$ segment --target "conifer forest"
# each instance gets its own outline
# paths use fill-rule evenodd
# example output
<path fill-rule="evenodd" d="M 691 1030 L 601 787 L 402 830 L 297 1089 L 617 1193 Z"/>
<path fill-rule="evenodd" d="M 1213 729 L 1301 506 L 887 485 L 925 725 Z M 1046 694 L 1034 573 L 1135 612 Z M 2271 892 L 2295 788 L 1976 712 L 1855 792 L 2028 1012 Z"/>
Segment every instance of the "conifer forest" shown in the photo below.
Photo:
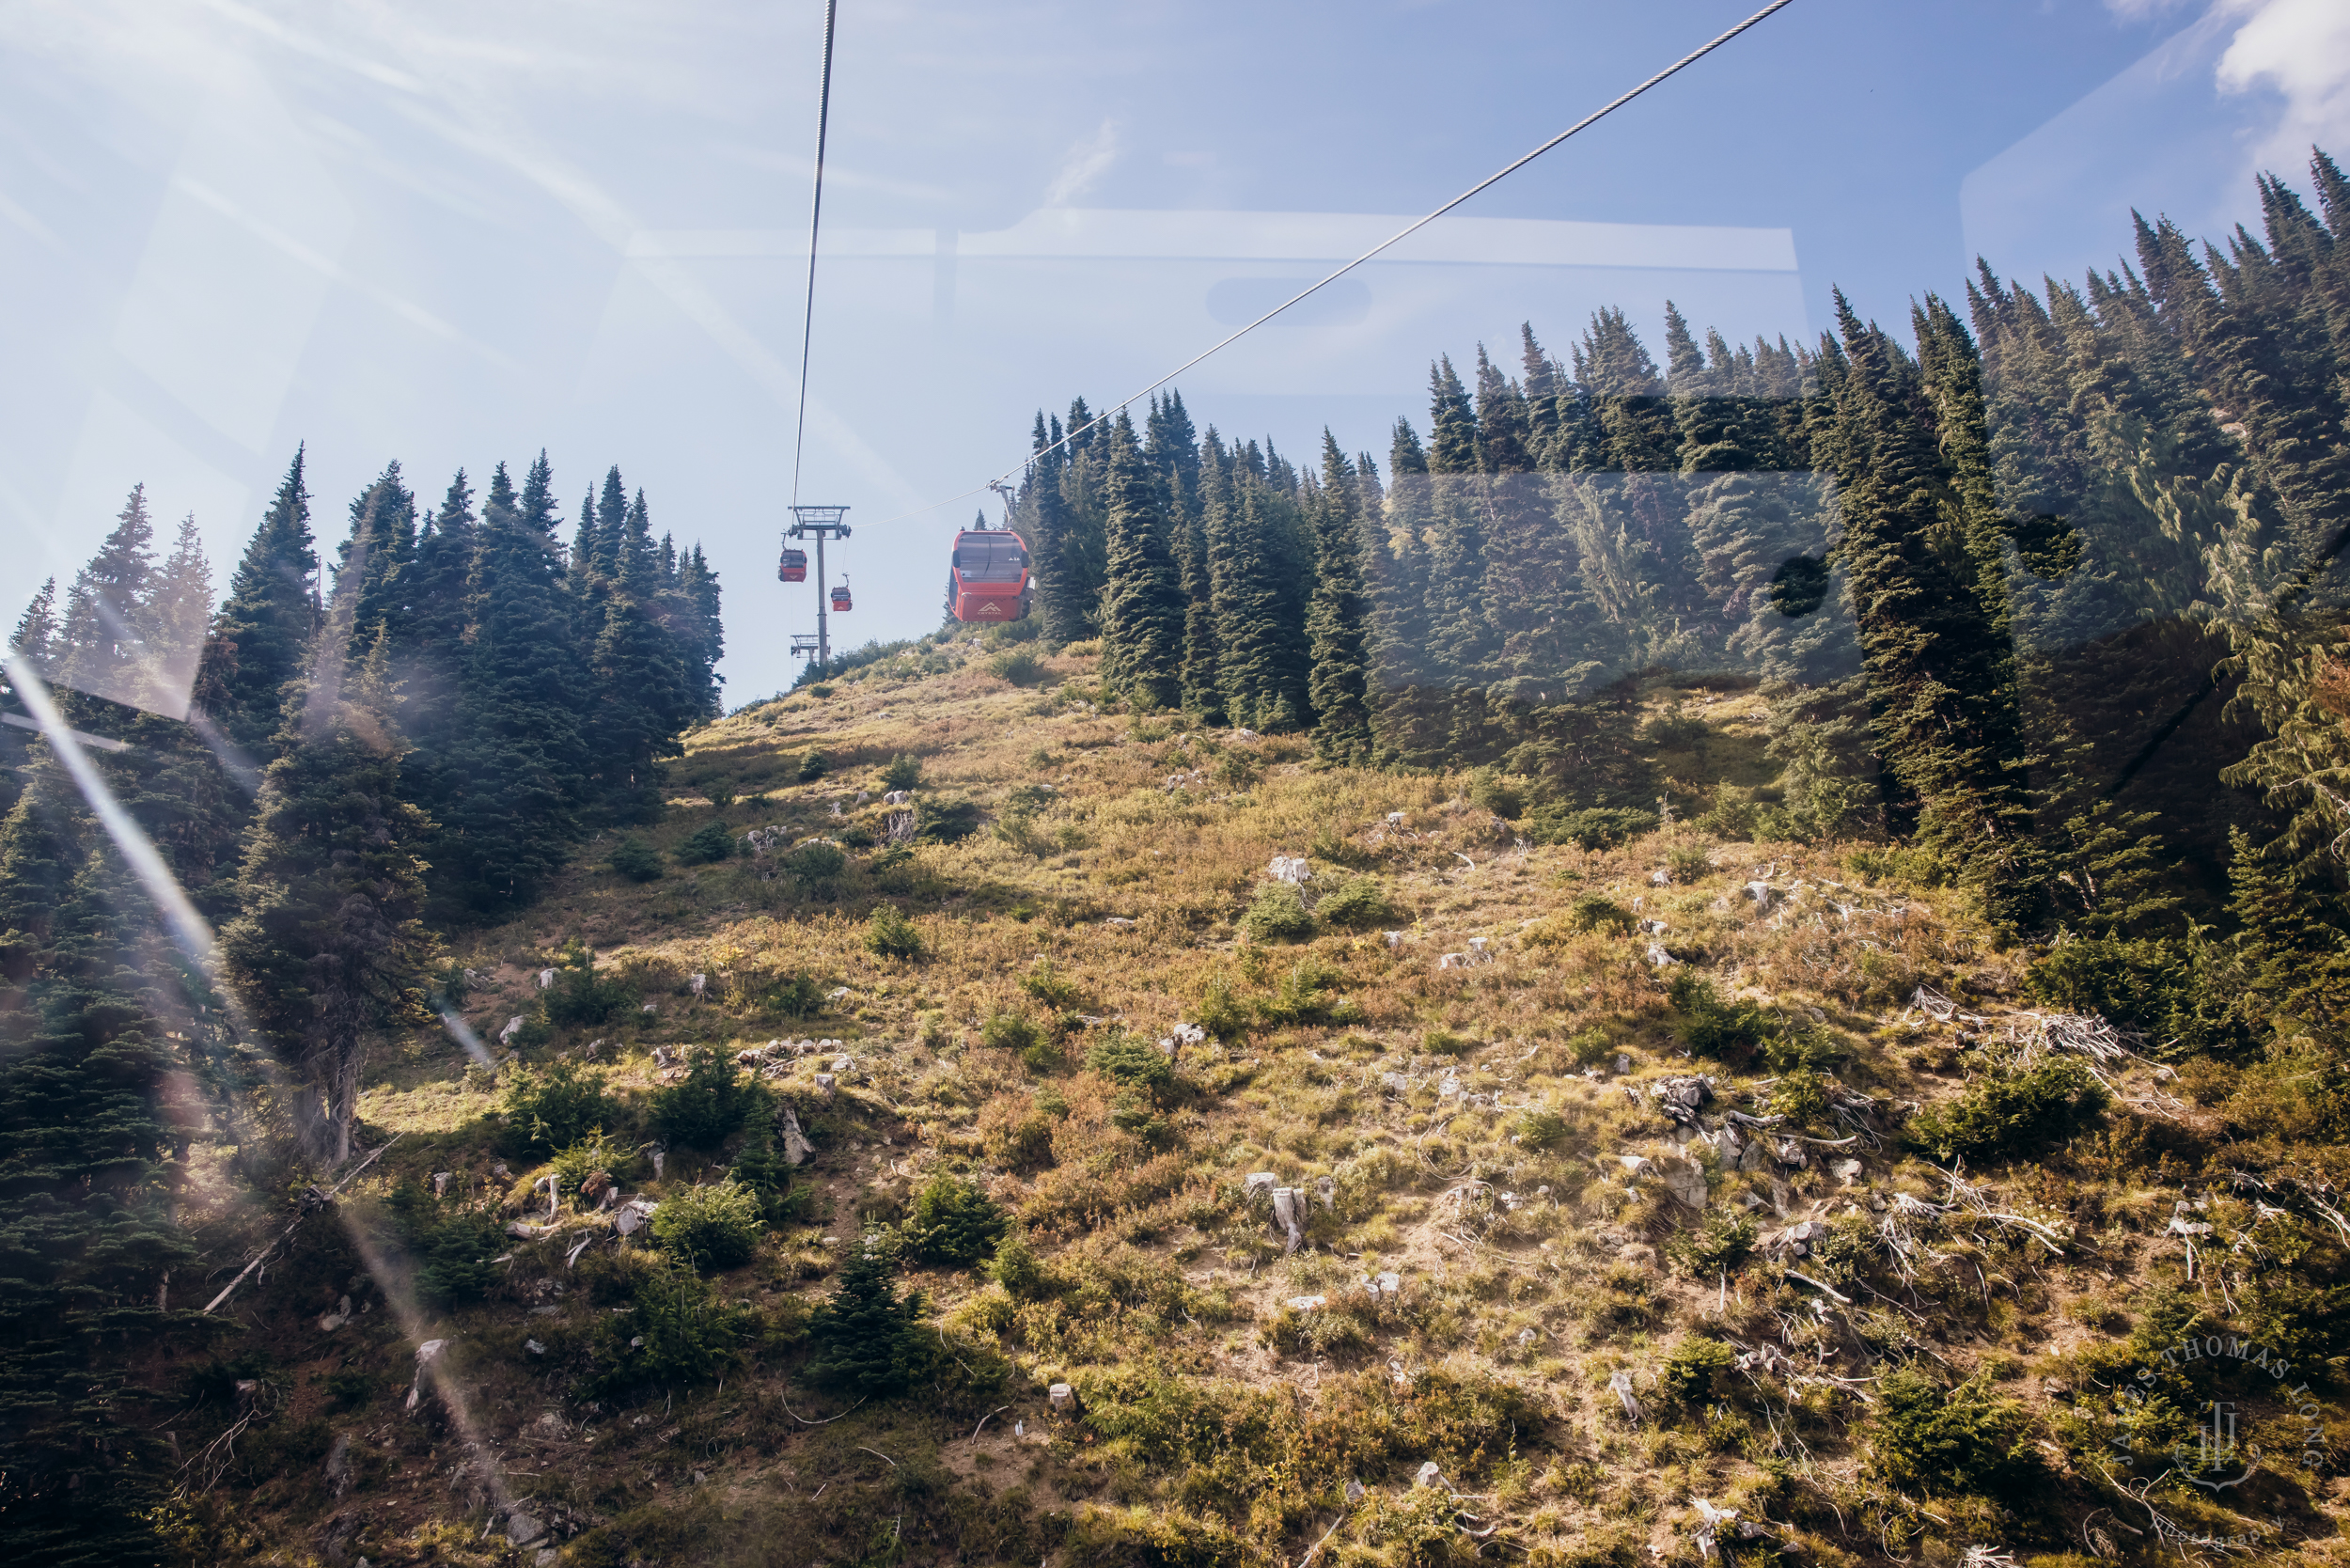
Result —
<path fill-rule="evenodd" d="M 546 458 L 421 495 L 395 462 L 326 526 L 298 451 L 226 580 L 133 487 L 101 551 L 14 623 L 0 719 L 0 1559 L 10 1564 L 2027 1564 L 2342 1558 L 2350 1389 L 2350 180 L 2326 154 L 2258 186 L 2265 228 L 2205 237 L 2149 216 L 2086 278 L 1939 280 L 1897 321 L 1838 311 L 1811 342 L 1668 313 L 1653 344 L 1615 308 L 1506 344 L 1434 344 L 1427 409 L 1399 410 L 1386 450 L 1284 454 L 1165 393 L 1136 410 L 1041 412 L 1010 513 L 1035 573 L 1032 616 L 850 651 L 728 708 L 718 576 L 611 468 L 568 513 Z"/>

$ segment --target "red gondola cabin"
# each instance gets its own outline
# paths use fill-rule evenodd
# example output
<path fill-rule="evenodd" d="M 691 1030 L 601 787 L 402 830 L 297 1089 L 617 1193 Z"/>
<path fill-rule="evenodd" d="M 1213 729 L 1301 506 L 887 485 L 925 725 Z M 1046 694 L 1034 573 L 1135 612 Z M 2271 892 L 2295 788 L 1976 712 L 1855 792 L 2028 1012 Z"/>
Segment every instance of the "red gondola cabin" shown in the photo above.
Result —
<path fill-rule="evenodd" d="M 853 601 L 850 588 L 844 584 L 830 589 L 830 609 L 835 613 L 849 612 L 853 607 Z"/>
<path fill-rule="evenodd" d="M 1029 557 L 1020 535 L 1009 530 L 964 530 L 957 535 L 951 558 L 948 595 L 950 611 L 958 621 L 1001 623 L 1026 618 L 1034 596 Z"/>
<path fill-rule="evenodd" d="M 807 577 L 807 556 L 806 551 L 792 548 L 784 548 L 781 553 L 778 571 L 779 581 L 790 583 L 805 582 Z"/>

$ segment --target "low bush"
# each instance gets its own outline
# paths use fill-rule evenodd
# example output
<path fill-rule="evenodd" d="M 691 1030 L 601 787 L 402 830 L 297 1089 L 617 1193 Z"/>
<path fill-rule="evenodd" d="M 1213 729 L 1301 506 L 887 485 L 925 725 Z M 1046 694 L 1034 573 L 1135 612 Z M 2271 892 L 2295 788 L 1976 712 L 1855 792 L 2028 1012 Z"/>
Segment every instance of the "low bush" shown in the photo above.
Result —
<path fill-rule="evenodd" d="M 1083 995 L 1077 986 L 1059 971 L 1049 958 L 1040 960 L 1019 981 L 1021 991 L 1055 1011 L 1066 1011 L 1077 1007 L 1083 999 Z"/>
<path fill-rule="evenodd" d="M 883 904 L 875 908 L 870 915 L 863 940 L 868 950 L 879 956 L 911 960 L 919 958 L 925 949 L 922 938 L 914 924 L 893 904 Z"/>
<path fill-rule="evenodd" d="M 554 982 L 541 998 L 548 1022 L 565 1027 L 600 1025 L 636 1001 L 636 989 L 625 978 L 608 971 L 600 973 L 595 969 L 592 950 L 575 937 L 561 950 Z"/>
<path fill-rule="evenodd" d="M 1684 1406 L 1696 1407 L 1716 1401 L 1728 1393 L 1736 1357 L 1729 1346 L 1715 1339 L 1693 1337 L 1684 1340 L 1668 1356 L 1658 1372 L 1660 1387 Z"/>
<path fill-rule="evenodd" d="M 745 1138 L 730 1167 L 728 1179 L 751 1194 L 757 1202 L 761 1219 L 769 1226 L 780 1224 L 801 1207 L 791 1183 L 791 1168 L 776 1153 L 773 1135 L 762 1123 Z"/>
<path fill-rule="evenodd" d="M 1044 662 L 1034 649 L 1025 646 L 1016 646 L 990 657 L 986 666 L 989 673 L 1017 687 L 1024 687 L 1038 683 L 1048 674 Z"/>
<path fill-rule="evenodd" d="M 1682 1274 L 1700 1280 L 1712 1280 L 1742 1264 L 1751 1252 L 1759 1232 L 1755 1220 L 1749 1215 L 1724 1208 L 1710 1211 L 1697 1226 L 1677 1232 L 1667 1245 L 1667 1255 Z"/>
<path fill-rule="evenodd" d="M 555 1177 L 558 1195 L 578 1203 L 583 1198 L 585 1184 L 591 1176 L 600 1171 L 618 1180 L 635 1160 L 633 1151 L 607 1138 L 599 1129 L 556 1152 L 548 1162 L 546 1171 Z"/>
<path fill-rule="evenodd" d="M 733 1365 L 750 1325 L 745 1313 L 726 1304 L 692 1267 L 673 1257 L 632 1264 L 625 1272 L 611 1271 L 629 1284 L 630 1303 L 624 1309 L 603 1316 L 594 1346 L 595 1370 L 585 1382 L 584 1392 L 603 1396 L 711 1381 Z"/>
<path fill-rule="evenodd" d="M 1957 1097 L 1927 1106 L 1911 1119 L 1905 1134 L 1913 1146 L 1939 1160 L 2029 1157 L 2062 1143 L 2101 1116 L 2110 1098 L 2084 1063 L 2075 1058 L 2051 1056 L 2021 1072 L 1993 1072 L 1972 1080 Z"/>
<path fill-rule="evenodd" d="M 654 1130 L 672 1144 L 713 1151 L 740 1128 L 753 1110 L 766 1104 L 762 1090 L 737 1068 L 729 1054 L 716 1045 L 703 1044 L 687 1048 L 686 1077 L 653 1093 L 648 1118 Z"/>
<path fill-rule="evenodd" d="M 713 1185 L 698 1184 L 662 1198 L 650 1223 L 655 1240 L 667 1251 L 700 1270 L 724 1270 L 738 1266 L 752 1257 L 764 1226 L 760 1195 L 730 1179 Z"/>
<path fill-rule="evenodd" d="M 442 1310 L 466 1306 L 482 1298 L 499 1275 L 491 1259 L 505 1247 L 504 1229 L 494 1215 L 472 1209 L 446 1207 L 413 1179 L 393 1191 L 389 1201 L 415 1267 L 415 1286 L 419 1299 Z"/>
<path fill-rule="evenodd" d="M 2028 996 L 2044 1006 L 2077 1013 L 2097 1013 L 2162 1043 L 2163 1053 L 2173 1058 L 2248 1047 L 2253 1037 L 2240 986 L 2224 974 L 2223 954 L 2201 934 L 2194 940 L 2092 937 L 2062 941 L 2027 970 L 2023 984 Z"/>
<path fill-rule="evenodd" d="M 847 869 L 848 857 L 838 846 L 820 840 L 811 840 L 797 846 L 783 857 L 782 868 L 799 883 L 810 886 L 827 886 L 838 880 Z"/>
<path fill-rule="evenodd" d="M 728 824 L 722 820 L 713 820 L 696 830 L 679 845 L 676 855 L 681 863 L 689 865 L 709 864 L 728 858 L 735 851 L 735 839 Z"/>
<path fill-rule="evenodd" d="M 1836 1056 L 1829 1039 L 1818 1028 L 1766 1012 L 1752 1001 L 1725 1002 L 1708 980 L 1688 966 L 1677 969 L 1667 986 L 1668 1001 L 1684 1018 L 1681 1033 L 1690 1052 L 1740 1067 L 1759 1056 L 1773 1069 L 1781 1073 L 1822 1065 Z"/>
<path fill-rule="evenodd" d="M 1565 913 L 1564 919 L 1570 929 L 1578 933 L 1601 932 L 1620 933 L 1631 932 L 1637 924 L 1635 915 L 1599 893 L 1586 892 L 1576 896 Z"/>
<path fill-rule="evenodd" d="M 1666 854 L 1666 868 L 1676 884 L 1692 885 L 1704 879 L 1716 870 L 1709 848 L 1701 843 L 1684 842 L 1673 845 Z"/>
<path fill-rule="evenodd" d="M 1314 918 L 1306 907 L 1300 888 L 1291 884 L 1277 882 L 1263 885 L 1239 921 L 1241 933 L 1251 942 L 1264 943 L 1299 941 L 1310 938 L 1314 931 Z"/>
<path fill-rule="evenodd" d="M 1947 1390 L 1913 1366 L 1888 1372 L 1882 1376 L 1870 1450 L 1874 1466 L 1895 1487 L 1928 1493 L 1994 1494 L 2011 1498 L 2044 1473 L 2023 1406 L 1995 1394 L 1987 1379 L 1978 1376 Z"/>
<path fill-rule="evenodd" d="M 901 752 L 894 755 L 879 775 L 880 782 L 885 791 L 906 791 L 917 788 L 921 780 L 921 765 L 919 760 L 911 754 Z"/>
<path fill-rule="evenodd" d="M 1565 1140 L 1569 1131 L 1567 1121 L 1556 1112 L 1545 1107 L 1535 1106 L 1524 1110 L 1517 1119 L 1515 1136 L 1518 1141 L 1529 1151 L 1543 1152 L 1558 1147 Z"/>
<path fill-rule="evenodd" d="M 1471 804 L 1500 818 L 1516 819 L 1524 809 L 1524 792 L 1518 785 L 1490 766 L 1476 769 L 1468 777 L 1466 794 Z"/>
<path fill-rule="evenodd" d="M 509 1153 L 550 1153 L 571 1146 L 602 1128 L 619 1125 L 624 1117 L 621 1106 L 605 1092 L 600 1078 L 586 1075 L 575 1063 L 555 1062 L 539 1069 L 516 1067 L 509 1077 L 500 1106 L 506 1124 L 502 1145 Z"/>
<path fill-rule="evenodd" d="M 933 1177 L 916 1192 L 908 1214 L 900 1229 L 908 1254 L 924 1261 L 964 1269 L 994 1256 L 1008 1231 L 1009 1216 L 975 1182 L 964 1177 L 942 1174 Z"/>
<path fill-rule="evenodd" d="M 1087 1050 L 1085 1060 L 1088 1070 L 1123 1085 L 1138 1088 L 1154 1094 L 1162 1092 L 1174 1082 L 1174 1065 L 1152 1042 L 1116 1027 Z"/>
<path fill-rule="evenodd" d="M 1587 808 L 1576 809 L 1557 806 L 1536 807 L 1526 820 L 1526 832 L 1536 843 L 1573 844 L 1590 852 L 1615 848 L 1630 839 L 1653 830 L 1660 821 L 1654 813 L 1635 808 Z"/>
<path fill-rule="evenodd" d="M 830 771 L 830 760 L 821 749 L 811 747 L 799 758 L 796 769 L 796 777 L 803 782 L 812 782 L 825 776 Z M 818 689 L 818 696 L 830 696 L 829 690 Z"/>
<path fill-rule="evenodd" d="M 916 836 L 918 842 L 950 844 L 960 842 L 975 834 L 981 825 L 982 814 L 979 805 L 966 799 L 944 797 L 926 802 Z"/>
<path fill-rule="evenodd" d="M 1371 876 L 1350 876 L 1322 896 L 1313 912 L 1316 918 L 1329 926 L 1341 929 L 1366 929 L 1396 924 L 1401 918 L 1381 883 Z"/>
<path fill-rule="evenodd" d="M 1361 1022 L 1362 1010 L 1357 1003 L 1336 993 L 1340 972 L 1309 956 L 1293 964 L 1277 984 L 1272 994 L 1254 1004 L 1260 1019 L 1273 1025 L 1321 1024 L 1345 1026 Z"/>
<path fill-rule="evenodd" d="M 638 834 L 624 835 L 606 860 L 608 869 L 628 880 L 642 883 L 657 879 L 665 873 L 660 855 L 648 840 Z"/>
<path fill-rule="evenodd" d="M 1050 1283 L 1050 1277 L 1045 1267 L 1018 1231 L 1008 1229 L 998 1243 L 986 1272 L 1015 1299 L 1033 1299 L 1044 1294 Z"/>
<path fill-rule="evenodd" d="M 1000 1011 L 991 1015 L 982 1024 L 980 1034 L 983 1046 L 1015 1053 L 1031 1070 L 1047 1071 L 1057 1064 L 1058 1057 L 1048 1033 L 1024 1012 Z"/>

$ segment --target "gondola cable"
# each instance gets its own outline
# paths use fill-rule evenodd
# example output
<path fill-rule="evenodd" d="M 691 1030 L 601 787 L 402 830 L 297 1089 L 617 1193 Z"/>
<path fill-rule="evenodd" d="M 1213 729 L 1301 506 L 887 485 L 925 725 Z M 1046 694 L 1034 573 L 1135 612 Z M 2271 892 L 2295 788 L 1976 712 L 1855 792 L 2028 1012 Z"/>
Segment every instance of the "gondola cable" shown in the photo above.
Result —
<path fill-rule="evenodd" d="M 1339 278 L 1374 258 L 1753 27 L 1794 1 L 1772 0 L 1752 15 L 1686 55 L 1471 187 L 1235 331 L 1121 401 L 1107 408 L 1089 423 L 1067 431 L 1060 439 L 1030 452 L 1010 469 L 964 493 L 881 520 L 885 525 L 914 517 L 984 494 L 1021 474 L 1039 458 L 1070 444 Z M 827 80 L 830 29 L 827 24 Z M 813 253 L 811 244 L 811 300 L 812 304 Z M 803 376 L 803 414 L 805 394 L 805 368 Z M 821 130 L 819 173 L 821 184 Z"/>
<path fill-rule="evenodd" d="M 798 390 L 793 476 L 791 501 L 797 505 L 805 441 L 805 428 L 821 215 L 822 181 L 828 126 L 829 97 L 838 0 L 826 0 L 820 93 L 819 133 L 816 147 L 803 330 L 803 356 Z"/>

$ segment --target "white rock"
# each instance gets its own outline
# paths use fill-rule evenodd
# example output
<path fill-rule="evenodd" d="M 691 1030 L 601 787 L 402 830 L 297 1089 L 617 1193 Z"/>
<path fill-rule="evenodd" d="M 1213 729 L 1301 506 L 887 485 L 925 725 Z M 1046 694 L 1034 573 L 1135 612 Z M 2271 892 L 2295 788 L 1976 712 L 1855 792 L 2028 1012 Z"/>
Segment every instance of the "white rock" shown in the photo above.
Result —
<path fill-rule="evenodd" d="M 1358 1480 L 1349 1480 L 1344 1494 L 1347 1501 L 1350 1505 L 1359 1503 L 1365 1496 L 1365 1490 Z"/>
<path fill-rule="evenodd" d="M 556 975 L 556 970 L 553 968 L 544 968 L 538 973 L 538 986 L 541 991 L 551 989 Z"/>
<path fill-rule="evenodd" d="M 1609 1377 L 1608 1388 L 1617 1397 L 1628 1419 L 1636 1423 L 1641 1419 L 1642 1409 L 1633 1391 L 1633 1380 L 1630 1372 L 1619 1370 Z"/>
<path fill-rule="evenodd" d="M 527 1353 L 536 1356 L 542 1356 L 546 1354 L 546 1347 L 541 1343 L 534 1339 L 526 1339 L 525 1347 Z"/>
<path fill-rule="evenodd" d="M 1754 904 L 1757 913 L 1765 913 L 1774 908 L 1780 895 L 1766 882 L 1759 880 L 1747 883 L 1744 889 L 1745 896 Z"/>
<path fill-rule="evenodd" d="M 837 1080 L 833 1074 L 821 1073 L 814 1075 L 813 1080 L 814 1086 L 821 1094 L 828 1097 L 834 1093 Z"/>
<path fill-rule="evenodd" d="M 1672 878 L 1668 870 L 1660 868 L 1652 872 L 1650 881 L 1653 886 L 1670 886 Z"/>
<path fill-rule="evenodd" d="M 524 1027 L 525 1020 L 522 1015 L 513 1015 L 496 1037 L 501 1045 L 509 1043 L 512 1039 Z"/>
<path fill-rule="evenodd" d="M 1244 1195 L 1251 1200 L 1261 1194 L 1268 1195 L 1280 1185 L 1279 1178 L 1273 1172 L 1259 1171 L 1250 1173 L 1244 1180 Z"/>
<path fill-rule="evenodd" d="M 1311 878 L 1307 858 L 1303 856 L 1277 856 L 1271 860 L 1267 872 L 1274 880 L 1299 886 Z"/>
<path fill-rule="evenodd" d="M 1392 950 L 1400 949 L 1405 934 L 1402 931 L 1386 931 L 1382 933 L 1388 948 Z"/>
<path fill-rule="evenodd" d="M 689 978 L 689 988 L 691 995 L 699 997 L 705 994 L 707 981 L 707 974 L 696 973 Z"/>
<path fill-rule="evenodd" d="M 1326 1296 L 1320 1294 L 1308 1294 L 1289 1298 L 1285 1305 L 1291 1309 L 1301 1313 L 1320 1310 L 1328 1305 Z"/>
<path fill-rule="evenodd" d="M 1829 1168 L 1841 1184 L 1849 1185 L 1862 1174 L 1863 1167 L 1861 1160 L 1848 1158 L 1832 1163 Z"/>
<path fill-rule="evenodd" d="M 1077 1407 L 1076 1395 L 1072 1386 L 1064 1382 L 1056 1382 L 1049 1387 L 1047 1391 L 1049 1405 L 1057 1412 L 1073 1413 Z"/>
<path fill-rule="evenodd" d="M 615 1215 L 615 1226 L 620 1235 L 629 1236 L 649 1224 L 659 1206 L 657 1202 L 640 1196 L 627 1200 L 619 1205 Z"/>
<path fill-rule="evenodd" d="M 352 1313 L 352 1305 L 351 1297 L 343 1294 L 335 1311 L 321 1315 L 317 1324 L 321 1331 L 332 1332 L 348 1323 Z"/>
<path fill-rule="evenodd" d="M 1415 1483 L 1416 1487 L 1444 1487 L 1447 1491 L 1450 1489 L 1444 1477 L 1439 1464 L 1434 1461 L 1427 1461 L 1419 1467 Z"/>
<path fill-rule="evenodd" d="M 1661 968 L 1673 965 L 1679 962 L 1672 958 L 1660 944 L 1652 943 L 1647 947 L 1646 959 L 1653 967 Z"/>

